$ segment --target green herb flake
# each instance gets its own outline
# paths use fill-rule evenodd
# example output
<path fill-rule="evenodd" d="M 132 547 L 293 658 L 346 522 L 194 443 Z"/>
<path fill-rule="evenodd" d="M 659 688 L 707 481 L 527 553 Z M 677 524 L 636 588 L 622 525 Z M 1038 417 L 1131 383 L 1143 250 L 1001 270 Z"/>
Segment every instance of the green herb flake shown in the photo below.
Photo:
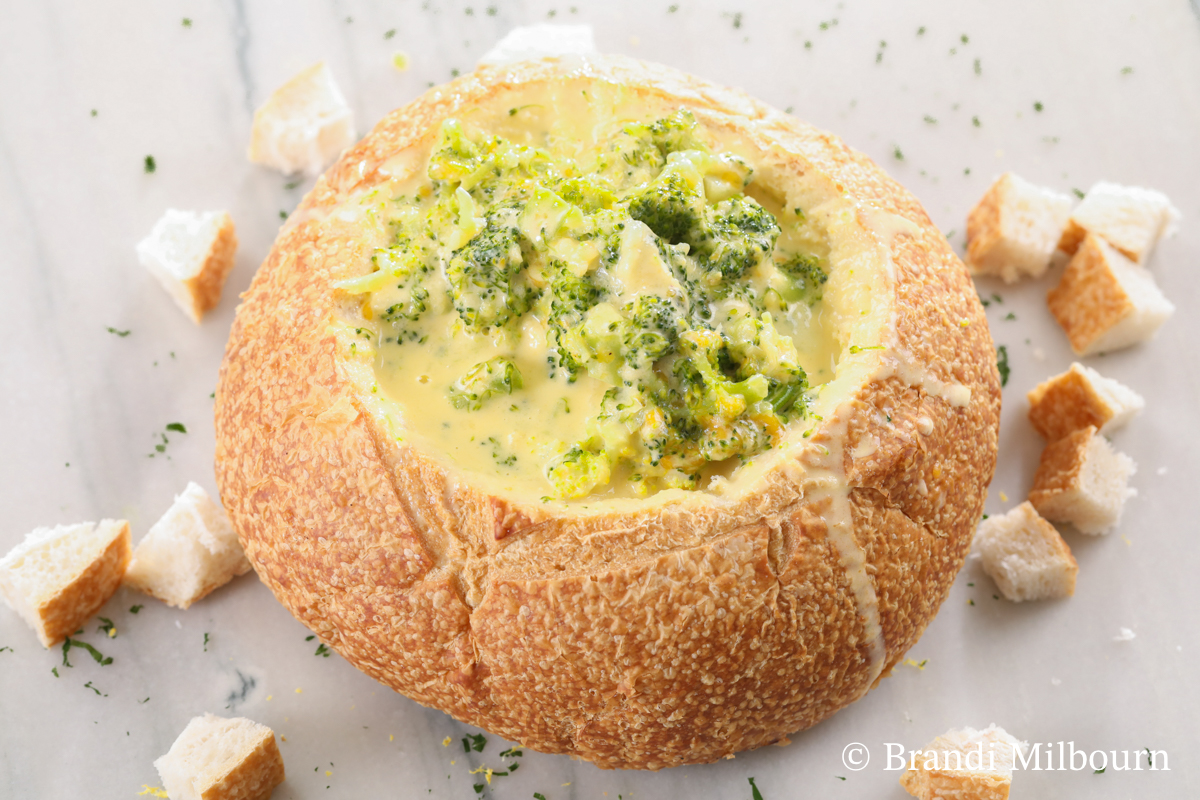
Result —
<path fill-rule="evenodd" d="M 111 619 L 104 617 L 98 617 L 102 624 L 98 627 L 98 631 L 102 632 L 110 638 L 116 638 L 116 627 Z"/>
<path fill-rule="evenodd" d="M 9 646 L 3 646 L 5 647 L 0 647 L 0 652 L 14 652 L 12 648 Z"/>
<path fill-rule="evenodd" d="M 210 641 L 210 633 L 205 632 L 203 636 L 203 648 L 204 652 L 207 652 L 207 648 Z"/>
<path fill-rule="evenodd" d="M 894 158 L 899 161 L 904 161 L 904 155 L 901 149 L 898 145 L 895 144 L 893 154 Z"/>
<path fill-rule="evenodd" d="M 84 684 L 85 688 L 89 688 L 98 696 L 102 696 L 107 697 L 107 693 L 103 693 L 97 688 L 93 685 L 92 681 L 88 681 L 88 682 Z"/>
<path fill-rule="evenodd" d="M 924 121 L 929 124 L 937 124 L 937 119 L 927 113 L 924 117 Z"/>
<path fill-rule="evenodd" d="M 1121 75 L 1127 75 L 1133 73 L 1133 68 L 1130 66 L 1126 66 L 1121 69 Z"/>
<path fill-rule="evenodd" d="M 972 116 L 972 125 L 975 127 L 981 127 L 981 122 L 978 116 Z"/>
<path fill-rule="evenodd" d="M 1076 197 L 1081 200 L 1085 198 L 1085 192 L 1077 188 L 1072 187 L 1071 191 Z"/>
<path fill-rule="evenodd" d="M 150 155 L 146 155 L 144 159 L 144 172 L 147 174 L 152 174 L 156 172 L 157 166 L 154 156 Z"/>
<path fill-rule="evenodd" d="M 56 666 L 55 668 L 52 668 L 52 673 L 56 678 L 60 677 Z"/>
<path fill-rule="evenodd" d="M 1003 318 L 1007 321 L 1015 321 L 1017 318 L 1014 312 L 1010 312 Z"/>
<path fill-rule="evenodd" d="M 1100 769 L 1094 770 L 1093 774 L 1104 774 L 1106 771 L 1106 765 L 1105 767 Z"/>
<path fill-rule="evenodd" d="M 975 605 L 973 598 L 968 600 L 968 605 L 973 606 Z"/>
<path fill-rule="evenodd" d="M 846 777 L 842 776 L 835 776 L 835 778 L 842 781 L 846 781 L 847 779 Z"/>
<path fill-rule="evenodd" d="M 193 22 L 191 18 L 185 17 L 182 20 L 182 25 L 184 28 L 188 28 L 192 27 Z"/>
<path fill-rule="evenodd" d="M 1006 386 L 1011 372 L 1009 364 L 1007 347 L 1004 344 L 997 347 L 997 367 L 1001 380 L 1002 387 Z"/>
<path fill-rule="evenodd" d="M 486 745 L 486 737 L 482 734 L 470 734 L 461 738 L 465 752 L 469 753 L 473 750 L 476 752 L 482 752 Z"/>
<path fill-rule="evenodd" d="M 960 40 L 963 44 L 967 44 L 969 43 L 969 39 L 968 35 L 964 33 L 960 36 Z"/>
<path fill-rule="evenodd" d="M 98 115 L 98 110 L 96 109 L 91 109 L 90 114 L 91 117 L 97 117 Z"/>
<path fill-rule="evenodd" d="M 389 40 L 393 38 L 396 34 L 396 29 L 393 28 L 386 31 L 383 37 L 385 40 Z"/>
<path fill-rule="evenodd" d="M 1035 112 L 1041 112 L 1045 109 L 1043 103 L 1039 101 L 1035 101 L 1033 105 Z"/>
<path fill-rule="evenodd" d="M 114 662 L 112 657 L 106 657 L 93 646 L 87 643 L 66 637 L 62 646 L 63 661 L 62 666 L 69 667 L 74 667 L 69 663 L 68 656 L 69 650 L 73 648 L 81 648 L 86 650 L 93 658 L 98 663 L 102 666 L 106 666 Z"/>
<path fill-rule="evenodd" d="M 920 26 L 917 31 L 917 35 L 919 36 L 923 36 L 924 35 L 926 31 L 926 27 L 924 26 Z"/>
<path fill-rule="evenodd" d="M 138 701 L 139 704 L 144 704 L 148 702 L 151 698 L 149 696 L 141 700 Z"/>
<path fill-rule="evenodd" d="M 314 655 L 316 656 L 328 658 L 332 652 L 325 643 L 320 643 Z"/>
<path fill-rule="evenodd" d="M 982 74 L 981 65 L 981 61 L 979 58 L 975 58 L 973 68 L 974 72 L 977 76 Z"/>
<path fill-rule="evenodd" d="M 498 8 L 494 5 L 489 5 L 486 10 L 487 15 L 491 16 L 495 16 L 498 12 Z"/>
<path fill-rule="evenodd" d="M 313 634 L 312 634 L 306 637 L 305 636 L 305 641 L 311 641 L 315 639 L 317 635 Z"/>
<path fill-rule="evenodd" d="M 852 345 L 849 349 L 850 354 L 857 354 L 864 351 L 871 350 L 882 350 L 886 348 L 882 345 L 872 346 L 862 346 Z"/>
<path fill-rule="evenodd" d="M 748 780 L 752 790 L 752 800 L 763 800 L 763 796 L 762 794 L 756 785 L 755 780 L 752 776 Z"/>
<path fill-rule="evenodd" d="M 120 330 L 110 326 L 105 327 L 108 332 L 121 338 L 125 338 L 131 334 L 131 330 Z"/>
<path fill-rule="evenodd" d="M 279 216 L 281 220 L 286 220 L 288 216 L 288 212 L 284 210 L 281 209 L 279 212 Z"/>
<path fill-rule="evenodd" d="M 545 795 L 539 792 L 534 792 L 533 795 L 534 800 L 546 800 Z"/>
<path fill-rule="evenodd" d="M 188 432 L 184 424 L 178 422 L 174 422 L 170 423 L 166 426 L 166 430 L 185 434 Z"/>
<path fill-rule="evenodd" d="M 672 14 L 677 12 L 679 8 L 678 4 L 673 4 L 668 6 L 667 13 L 672 13 Z"/>

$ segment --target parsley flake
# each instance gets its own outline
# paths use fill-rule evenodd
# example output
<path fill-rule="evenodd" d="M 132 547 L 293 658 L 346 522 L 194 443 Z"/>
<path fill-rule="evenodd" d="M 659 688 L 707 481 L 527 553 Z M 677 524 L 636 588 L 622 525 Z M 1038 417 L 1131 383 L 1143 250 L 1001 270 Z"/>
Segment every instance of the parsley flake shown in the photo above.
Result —
<path fill-rule="evenodd" d="M 178 422 L 169 423 L 166 427 L 166 430 L 186 434 L 187 430 L 184 424 Z"/>
<path fill-rule="evenodd" d="M 392 39 L 396 34 L 396 29 L 393 28 L 386 31 L 383 38 L 386 40 Z"/>
<path fill-rule="evenodd" d="M 125 338 L 131 334 L 131 330 L 120 330 L 110 326 L 106 326 L 106 330 L 110 333 L 115 335 L 121 338 Z"/>
<path fill-rule="evenodd" d="M 147 174 L 152 174 L 156 172 L 157 167 L 155 158 L 151 155 L 146 155 L 144 159 L 144 172 Z"/>
<path fill-rule="evenodd" d="M 191 18 L 186 17 L 182 19 L 182 27 L 188 28 L 192 27 L 193 22 Z"/>
<path fill-rule="evenodd" d="M 997 347 L 997 367 L 1001 380 L 1002 387 L 1006 386 L 1011 372 L 1009 364 L 1007 347 L 1004 344 Z"/>
<path fill-rule="evenodd" d="M 755 783 L 755 779 L 751 776 L 748 780 L 752 790 L 752 796 L 753 800 L 763 800 L 763 796 L 758 788 Z"/>
<path fill-rule="evenodd" d="M 315 653 L 316 656 L 324 657 L 329 658 L 331 651 L 325 643 L 320 643 Z"/>
<path fill-rule="evenodd" d="M 129 613 L 134 614 L 138 614 L 143 607 L 145 607 L 141 604 L 132 606 L 129 610 Z"/>

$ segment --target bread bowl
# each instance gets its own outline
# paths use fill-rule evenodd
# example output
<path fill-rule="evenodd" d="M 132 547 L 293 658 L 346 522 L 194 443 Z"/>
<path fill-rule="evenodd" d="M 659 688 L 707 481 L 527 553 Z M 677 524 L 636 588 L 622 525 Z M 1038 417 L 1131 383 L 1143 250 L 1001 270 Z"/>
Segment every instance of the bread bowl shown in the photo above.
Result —
<path fill-rule="evenodd" d="M 224 502 L 252 565 L 282 603 L 357 667 L 407 696 L 533 749 L 572 754 L 604 767 L 652 769 L 708 761 L 781 740 L 867 693 L 915 642 L 943 600 L 967 552 L 995 461 L 1000 386 L 985 318 L 966 270 L 915 199 L 865 157 L 827 135 L 746 96 L 666 68 L 615 56 L 534 61 L 477 70 L 391 114 L 326 173 L 283 229 L 237 312 L 216 394 L 217 476 Z M 550 428 L 555 410 L 532 391 L 463 400 L 440 376 L 464 358 L 455 342 L 474 336 L 487 356 L 490 331 L 462 331 L 481 303 L 434 311 L 449 322 L 418 369 L 388 370 L 371 337 L 388 337 L 361 291 L 383 267 L 376 256 L 408 229 L 389 216 L 396 206 L 435 203 L 453 180 L 425 178 L 434 146 L 446 147 L 445 120 L 466 120 L 478 148 L 492 135 L 553 146 L 589 154 L 627 134 L 626 124 L 650 124 L 685 110 L 695 120 L 694 134 L 711 153 L 736 155 L 754 170 L 745 194 L 818 254 L 828 280 L 808 319 L 820 344 L 801 412 L 778 422 L 760 448 L 698 469 L 689 482 L 627 480 L 648 463 L 616 459 L 607 481 L 551 483 L 545 463 L 508 470 L 507 457 L 473 456 L 465 443 L 476 430 L 519 444 L 525 429 Z M 542 439 L 520 453 L 570 452 L 571 442 Z M 581 371 L 569 390 L 583 392 L 592 373 Z"/>

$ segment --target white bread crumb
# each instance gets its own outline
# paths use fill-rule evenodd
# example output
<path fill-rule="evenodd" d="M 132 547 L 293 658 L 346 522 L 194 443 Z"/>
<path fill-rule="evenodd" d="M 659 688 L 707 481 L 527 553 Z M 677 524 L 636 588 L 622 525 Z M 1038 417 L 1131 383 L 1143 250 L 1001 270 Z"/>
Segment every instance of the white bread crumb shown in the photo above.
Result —
<path fill-rule="evenodd" d="M 1118 635 L 1113 637 L 1113 641 L 1120 642 L 1132 641 L 1136 636 L 1135 632 L 1130 629 L 1125 627 L 1121 627 Z"/>
<path fill-rule="evenodd" d="M 245 574 L 250 568 L 236 534 L 223 509 L 197 484 L 190 482 L 184 492 L 176 497 L 173 505 L 138 544 L 125 578 L 126 584 L 173 606 L 184 609 L 236 576 Z"/>
<path fill-rule="evenodd" d="M 922 800 L 1003 800 L 1009 796 L 1014 766 L 1018 752 L 1024 753 L 1029 746 L 1007 733 L 1004 729 L 993 724 L 982 730 L 967 728 L 952 730 L 934 739 L 912 758 L 900 780 L 902 787 L 911 795 Z"/>
<path fill-rule="evenodd" d="M 264 800 L 270 796 L 274 788 L 285 780 L 284 765 L 272 729 L 244 718 L 226 719 L 210 714 L 192 719 L 165 755 L 155 760 L 154 765 L 171 800 Z"/>
<path fill-rule="evenodd" d="M 1088 234 L 1067 266 L 1059 283 L 1047 296 L 1048 306 L 1066 333 L 1073 351 L 1080 356 L 1118 349 L 1148 340 L 1174 312 L 1174 306 L 1163 296 L 1150 273 L 1139 267 L 1096 236 Z"/>
<path fill-rule="evenodd" d="M 1041 383 L 1027 394 L 1029 405 L 1029 418 L 1035 429 L 1049 441 L 1054 441 L 1076 430 L 1093 425 L 1104 435 L 1123 426 L 1144 408 L 1145 402 L 1141 396 L 1114 379 L 1104 377 L 1094 370 L 1075 361 L 1068 370 Z"/>
<path fill-rule="evenodd" d="M 91 522 L 37 529 L 27 534 L 25 539 L 0 560 L 0 596 L 34 629 L 45 648 L 53 646 L 75 631 L 103 606 L 117 589 L 130 561 L 130 537 L 128 521 L 106 519 L 96 523 Z"/>
<path fill-rule="evenodd" d="M 1070 597 L 1074 594 L 1078 568 L 1069 548 L 1052 524 L 1043 519 L 1029 502 L 1023 502 L 1004 515 L 991 516 L 981 523 L 975 537 L 975 545 L 982 557 L 984 570 L 996 583 L 1002 594 L 1012 602 Z"/>
<path fill-rule="evenodd" d="M 1089 189 L 1081 202 L 1070 215 L 1058 246 L 1067 253 L 1074 253 L 1088 232 L 1101 237 L 1125 256 L 1138 263 L 1144 263 L 1159 239 L 1174 233 L 1180 214 L 1165 195 L 1157 191 L 1105 182 L 1099 182 Z"/>
<path fill-rule="evenodd" d="M 480 66 L 501 66 L 521 61 L 572 55 L 587 55 L 597 53 L 591 25 L 570 25 L 538 24 L 515 28 L 492 47 L 478 62 Z"/>
<path fill-rule="evenodd" d="M 1041 277 L 1049 265 L 1071 211 L 1071 197 L 1035 185 L 1009 171 L 995 181 L 968 216 L 967 229 L 967 265 L 974 274 L 998 276 L 1007 283 L 1013 283 L 1025 277 Z"/>
<path fill-rule="evenodd" d="M 233 265 L 237 242 L 232 220 L 226 211 L 197 212 L 168 209 L 155 225 L 149 236 L 137 244 L 138 259 L 158 280 L 180 307 L 194 322 L 199 323 L 204 314 L 218 304 L 225 281 Z"/>
<path fill-rule="evenodd" d="M 1125 454 L 1114 451 L 1106 439 L 1098 434 L 1095 427 L 1090 426 L 1072 433 L 1049 445 L 1043 451 L 1029 499 L 1038 512 L 1051 521 L 1071 523 L 1083 534 L 1105 534 L 1119 523 L 1126 500 L 1137 492 L 1128 486 L 1129 478 L 1136 472 L 1136 463 Z"/>
<path fill-rule="evenodd" d="M 322 61 L 302 71 L 276 90 L 255 112 L 248 155 L 252 162 L 276 169 L 285 174 L 303 173 L 309 176 L 318 175 L 346 149 L 355 143 L 353 114 L 337 86 L 327 65 Z"/>

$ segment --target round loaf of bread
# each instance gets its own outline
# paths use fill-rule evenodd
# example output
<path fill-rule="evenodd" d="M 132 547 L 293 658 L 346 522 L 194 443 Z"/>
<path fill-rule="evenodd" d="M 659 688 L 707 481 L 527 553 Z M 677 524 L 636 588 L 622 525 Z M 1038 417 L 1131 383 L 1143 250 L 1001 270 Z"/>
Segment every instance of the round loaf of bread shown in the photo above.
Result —
<path fill-rule="evenodd" d="M 287 222 L 238 309 L 216 392 L 216 470 L 222 498 L 257 574 L 292 613 L 359 669 L 410 698 L 532 749 L 581 757 L 603 767 L 652 769 L 703 762 L 783 740 L 864 695 L 901 660 L 934 616 L 966 556 L 994 468 L 1000 403 L 995 354 L 981 305 L 965 268 L 913 196 L 844 142 L 744 95 L 675 71 L 624 58 L 548 59 L 478 70 L 390 114 L 327 172 Z M 361 282 L 381 270 L 378 253 L 396 241 L 386 210 L 440 186 L 427 165 L 449 119 L 522 145 L 606 143 L 616 124 L 647 123 L 682 111 L 694 118 L 696 135 L 749 168 L 745 193 L 814 243 L 828 277 L 813 319 L 824 333 L 823 367 L 809 366 L 805 405 L 757 451 L 679 482 L 617 487 L 550 492 L 545 471 L 506 472 L 516 456 L 489 470 L 443 442 L 493 420 L 496 449 L 545 415 L 511 406 L 512 417 L 461 414 L 437 425 L 426 375 L 451 342 L 429 356 L 430 367 L 391 374 Z"/>

